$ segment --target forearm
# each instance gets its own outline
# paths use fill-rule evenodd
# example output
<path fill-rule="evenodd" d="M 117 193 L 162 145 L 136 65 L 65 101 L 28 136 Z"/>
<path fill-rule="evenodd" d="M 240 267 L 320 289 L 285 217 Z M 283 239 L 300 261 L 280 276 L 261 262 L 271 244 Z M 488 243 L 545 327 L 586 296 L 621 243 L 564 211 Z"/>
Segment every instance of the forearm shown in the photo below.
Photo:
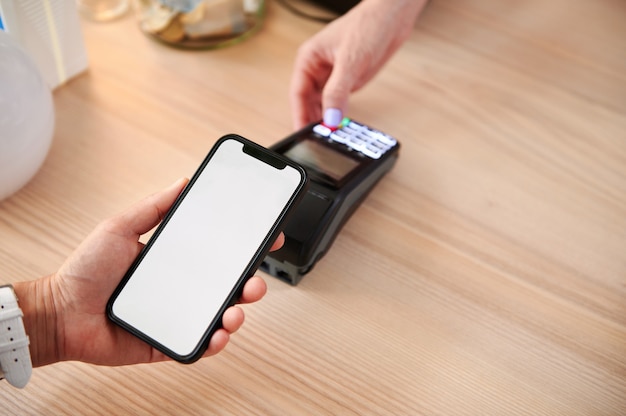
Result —
<path fill-rule="evenodd" d="M 18 298 L 19 305 L 24 315 L 23 319 L 26 333 L 29 337 L 30 342 L 29 346 L 33 367 L 41 366 L 53 363 L 59 361 L 58 335 L 56 324 L 57 324 L 56 313 L 53 301 L 51 286 L 52 280 L 51 275 L 34 281 L 13 283 L 14 289 Z"/>

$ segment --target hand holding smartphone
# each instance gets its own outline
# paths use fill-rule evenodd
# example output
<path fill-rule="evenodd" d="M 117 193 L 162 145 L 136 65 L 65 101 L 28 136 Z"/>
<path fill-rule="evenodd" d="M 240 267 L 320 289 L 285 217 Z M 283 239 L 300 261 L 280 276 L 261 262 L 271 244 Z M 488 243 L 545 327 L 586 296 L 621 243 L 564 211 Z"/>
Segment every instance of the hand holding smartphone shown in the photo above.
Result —
<path fill-rule="evenodd" d="M 107 314 L 111 320 L 175 360 L 189 364 L 202 356 L 212 335 L 221 325 L 221 319 L 225 310 L 236 302 L 247 279 L 252 276 L 268 252 L 288 215 L 302 196 L 307 184 L 306 174 L 299 165 L 240 136 L 226 135 L 216 143 L 118 286 L 107 304 Z"/>

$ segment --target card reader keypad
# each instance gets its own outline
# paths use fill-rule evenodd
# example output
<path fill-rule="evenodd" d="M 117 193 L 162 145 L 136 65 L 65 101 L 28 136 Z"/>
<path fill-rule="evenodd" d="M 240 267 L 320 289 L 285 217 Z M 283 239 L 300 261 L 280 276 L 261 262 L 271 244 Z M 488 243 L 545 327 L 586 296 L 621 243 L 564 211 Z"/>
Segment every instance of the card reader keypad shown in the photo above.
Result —
<path fill-rule="evenodd" d="M 318 124 L 313 127 L 313 131 L 322 136 L 343 144 L 356 151 L 358 151 L 373 159 L 378 159 L 387 151 L 397 144 L 397 141 L 392 137 L 384 133 L 348 119 L 344 119 L 337 130 L 333 130 L 322 124 Z"/>

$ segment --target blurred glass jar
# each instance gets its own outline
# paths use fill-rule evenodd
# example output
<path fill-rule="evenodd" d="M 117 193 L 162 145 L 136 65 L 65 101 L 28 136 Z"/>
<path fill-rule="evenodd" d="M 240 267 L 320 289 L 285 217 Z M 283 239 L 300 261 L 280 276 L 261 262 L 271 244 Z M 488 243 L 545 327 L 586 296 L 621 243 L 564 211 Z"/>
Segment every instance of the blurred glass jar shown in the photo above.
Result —
<path fill-rule="evenodd" d="M 263 23 L 265 12 L 265 0 L 133 0 L 133 4 L 137 14 L 142 32 L 165 43 L 182 48 L 197 49 L 217 48 L 227 46 L 242 41 L 258 31 Z"/>
<path fill-rule="evenodd" d="M 129 0 L 77 0 L 77 7 L 82 16 L 95 21 L 108 21 L 119 17 L 125 14 L 129 8 Z"/>

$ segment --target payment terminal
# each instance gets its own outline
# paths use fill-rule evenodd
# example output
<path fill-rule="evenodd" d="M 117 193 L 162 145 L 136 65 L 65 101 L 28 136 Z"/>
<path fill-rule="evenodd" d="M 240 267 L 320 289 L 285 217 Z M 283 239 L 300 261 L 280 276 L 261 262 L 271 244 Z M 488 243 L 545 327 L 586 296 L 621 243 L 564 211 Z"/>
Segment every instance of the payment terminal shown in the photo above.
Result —
<path fill-rule="evenodd" d="M 269 148 L 300 164 L 306 171 L 310 180 L 309 189 L 283 229 L 286 238 L 284 246 L 280 250 L 270 253 L 261 264 L 260 269 L 293 285 L 297 284 L 325 254 L 344 224 L 377 183 L 395 165 L 399 152 L 399 143 L 395 138 L 360 122 L 345 118 L 337 128 L 332 129 L 321 123 L 313 123 L 277 143 Z"/>

